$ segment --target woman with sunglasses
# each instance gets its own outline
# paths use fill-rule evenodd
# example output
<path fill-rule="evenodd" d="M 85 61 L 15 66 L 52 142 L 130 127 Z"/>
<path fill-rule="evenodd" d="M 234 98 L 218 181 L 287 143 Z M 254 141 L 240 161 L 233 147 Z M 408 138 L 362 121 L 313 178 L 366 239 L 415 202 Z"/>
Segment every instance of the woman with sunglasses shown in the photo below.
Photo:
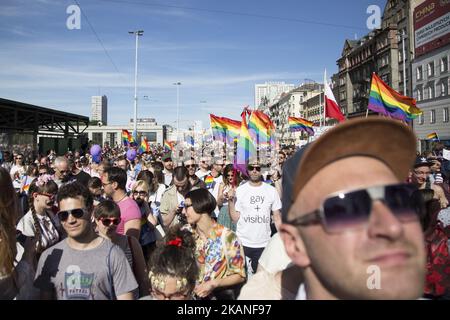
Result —
<path fill-rule="evenodd" d="M 23 154 L 17 154 L 14 158 L 15 161 L 13 166 L 11 168 L 10 173 L 11 177 L 13 180 L 17 179 L 21 179 L 26 172 L 26 167 L 24 164 L 24 158 Z"/>
<path fill-rule="evenodd" d="M 217 222 L 227 228 L 235 232 L 236 230 L 236 223 L 232 222 L 229 212 L 228 203 L 230 190 L 235 190 L 238 185 L 239 185 L 237 171 L 235 175 L 233 168 L 234 165 L 230 164 L 225 167 L 223 177 L 223 182 L 219 186 L 218 196 L 217 200 L 217 204 L 220 210 Z"/>
<path fill-rule="evenodd" d="M 185 199 L 183 212 L 192 230 L 196 243 L 196 248 L 195 253 L 200 269 L 200 273 L 197 284 L 194 291 L 199 298 L 206 299 L 211 299 L 215 297 L 216 299 L 231 300 L 236 299 L 237 295 L 235 290 L 246 278 L 244 251 L 239 239 L 233 231 L 217 223 L 212 217 L 212 215 L 216 207 L 216 200 L 207 189 L 196 189 L 187 193 Z"/>
<path fill-rule="evenodd" d="M 18 223 L 17 228 L 24 236 L 32 237 L 36 236 L 38 240 L 37 244 L 39 253 L 60 241 L 66 235 L 59 220 L 55 214 L 55 196 L 58 190 L 58 186 L 53 180 L 52 176 L 48 175 L 43 175 L 32 181 L 29 188 L 29 210 Z"/>
<path fill-rule="evenodd" d="M 178 226 L 170 228 L 163 241 L 159 242 L 149 261 L 149 277 L 151 288 L 151 297 L 145 298 L 144 299 L 152 298 L 156 300 L 193 300 L 194 289 L 199 272 L 199 270 L 194 253 L 195 247 L 195 241 L 191 233 L 187 230 L 183 230 Z"/>
<path fill-rule="evenodd" d="M 131 194 L 134 199 L 138 205 L 141 212 L 141 229 L 139 241 L 143 251 L 145 260 L 146 261 L 148 260 L 150 253 L 154 247 L 156 239 L 155 231 L 155 227 L 158 223 L 157 212 L 156 215 L 150 207 L 149 202 L 149 186 L 146 181 L 142 180 L 138 180 L 133 184 Z"/>
<path fill-rule="evenodd" d="M 107 200 L 100 203 L 94 208 L 93 215 L 98 233 L 100 236 L 109 240 L 118 246 L 123 250 L 128 261 L 133 271 L 133 273 L 139 285 L 139 292 L 134 292 L 135 298 L 136 298 L 148 295 L 149 289 L 149 285 L 145 260 L 138 240 L 131 236 L 122 235 L 117 233 L 117 227 L 120 222 L 120 208 L 114 201 Z"/>

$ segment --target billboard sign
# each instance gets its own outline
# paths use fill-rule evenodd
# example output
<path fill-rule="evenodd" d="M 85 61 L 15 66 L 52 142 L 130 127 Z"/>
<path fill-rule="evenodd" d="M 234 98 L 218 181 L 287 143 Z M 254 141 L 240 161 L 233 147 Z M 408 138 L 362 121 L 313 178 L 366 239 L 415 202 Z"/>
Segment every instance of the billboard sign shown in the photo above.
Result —
<path fill-rule="evenodd" d="M 415 50 L 416 56 L 419 56 L 450 43 L 450 0 L 428 0 L 414 9 L 414 22 L 415 44 Z"/>

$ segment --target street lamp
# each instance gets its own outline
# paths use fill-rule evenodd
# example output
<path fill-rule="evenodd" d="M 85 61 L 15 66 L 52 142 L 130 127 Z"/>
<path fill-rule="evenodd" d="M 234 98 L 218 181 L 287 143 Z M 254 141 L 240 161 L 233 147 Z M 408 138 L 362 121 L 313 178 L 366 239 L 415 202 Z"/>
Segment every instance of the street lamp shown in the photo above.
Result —
<path fill-rule="evenodd" d="M 134 105 L 134 130 L 133 134 L 136 141 L 137 139 L 137 99 L 138 101 L 137 94 L 137 76 L 138 56 L 138 40 L 139 36 L 142 36 L 144 32 L 143 30 L 139 30 L 135 31 L 130 31 L 127 33 L 136 35 L 135 36 L 136 41 L 135 60 L 135 84 Z"/>
<path fill-rule="evenodd" d="M 181 82 L 172 83 L 177 87 L 177 142 L 179 138 L 179 87 L 181 84 Z"/>

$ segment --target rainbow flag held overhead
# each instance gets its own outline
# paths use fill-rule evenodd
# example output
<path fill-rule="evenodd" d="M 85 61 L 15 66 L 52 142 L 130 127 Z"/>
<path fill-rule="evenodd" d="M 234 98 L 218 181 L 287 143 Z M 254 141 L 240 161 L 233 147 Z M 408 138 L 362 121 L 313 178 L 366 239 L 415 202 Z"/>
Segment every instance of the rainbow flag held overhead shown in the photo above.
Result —
<path fill-rule="evenodd" d="M 122 130 L 122 141 L 125 146 L 135 146 L 136 144 L 136 143 L 132 135 L 130 134 L 128 130 Z"/>
<path fill-rule="evenodd" d="M 221 117 L 223 125 L 224 123 L 225 129 L 226 139 L 227 143 L 232 144 L 234 143 L 234 140 L 239 138 L 241 127 L 241 121 L 233 120 L 228 118 L 222 117 Z"/>
<path fill-rule="evenodd" d="M 373 111 L 390 117 L 404 121 L 411 121 L 423 113 L 416 105 L 416 100 L 412 98 L 404 96 L 397 92 L 380 79 L 376 73 L 373 73 L 372 77 L 368 108 Z"/>
<path fill-rule="evenodd" d="M 253 140 L 258 144 L 266 145 L 269 144 L 273 145 L 275 140 L 271 137 L 274 135 L 275 126 L 269 117 L 261 111 L 256 110 L 252 112 L 249 120 L 248 127 L 249 133 Z"/>
<path fill-rule="evenodd" d="M 307 133 L 311 136 L 315 135 L 314 134 L 314 128 L 313 130 L 314 123 L 302 118 L 290 117 L 288 119 L 289 127 L 291 132 L 301 131 L 305 131 Z"/>
<path fill-rule="evenodd" d="M 141 141 L 141 144 L 138 150 L 138 153 L 141 154 L 145 152 L 148 152 L 149 150 L 149 145 L 146 137 L 143 137 Z"/>
<path fill-rule="evenodd" d="M 248 112 L 246 107 L 240 116 L 242 117 L 240 134 L 237 147 L 236 155 L 234 164 L 234 168 L 242 173 L 247 176 L 249 176 L 248 174 L 247 167 L 250 157 L 256 154 L 255 148 L 251 138 L 248 131 L 246 116 Z"/>
<path fill-rule="evenodd" d="M 173 151 L 174 147 L 174 143 L 170 141 L 165 140 L 164 143 L 164 147 L 166 152 Z"/>
<path fill-rule="evenodd" d="M 219 141 L 225 142 L 226 140 L 226 125 L 221 117 L 216 116 L 212 114 L 210 114 L 210 123 L 214 140 Z"/>
<path fill-rule="evenodd" d="M 435 132 L 428 134 L 426 138 L 428 140 L 436 141 L 440 141 L 440 140 L 437 133 Z"/>

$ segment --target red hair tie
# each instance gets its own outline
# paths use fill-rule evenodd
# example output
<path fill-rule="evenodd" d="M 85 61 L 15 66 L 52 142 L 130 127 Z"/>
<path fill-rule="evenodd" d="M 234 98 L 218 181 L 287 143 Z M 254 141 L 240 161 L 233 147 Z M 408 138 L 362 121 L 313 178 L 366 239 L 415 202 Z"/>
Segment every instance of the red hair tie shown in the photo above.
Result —
<path fill-rule="evenodd" d="M 174 238 L 176 239 L 167 242 L 166 245 L 172 245 L 177 247 L 181 247 L 182 245 L 182 239 L 179 237 Z"/>

